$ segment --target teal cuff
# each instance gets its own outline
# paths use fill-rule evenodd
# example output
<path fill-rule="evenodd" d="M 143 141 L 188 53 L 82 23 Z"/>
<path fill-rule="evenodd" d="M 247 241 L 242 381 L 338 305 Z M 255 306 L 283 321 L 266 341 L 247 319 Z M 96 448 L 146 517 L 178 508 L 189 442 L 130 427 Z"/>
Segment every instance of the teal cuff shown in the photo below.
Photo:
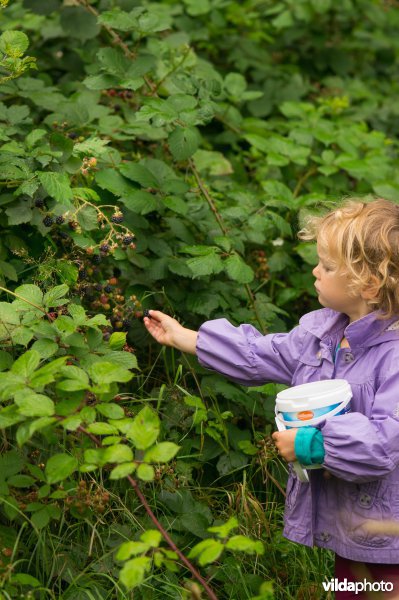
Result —
<path fill-rule="evenodd" d="M 305 426 L 298 429 L 295 439 L 295 453 L 299 462 L 303 465 L 319 464 L 323 463 L 325 454 L 322 432 L 315 427 Z"/>

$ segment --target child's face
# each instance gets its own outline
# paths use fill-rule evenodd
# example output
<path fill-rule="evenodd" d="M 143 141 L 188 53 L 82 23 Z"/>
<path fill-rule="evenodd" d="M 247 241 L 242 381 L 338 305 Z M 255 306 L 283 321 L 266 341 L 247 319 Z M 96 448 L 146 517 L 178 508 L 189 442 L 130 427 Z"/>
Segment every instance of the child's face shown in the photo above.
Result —
<path fill-rule="evenodd" d="M 340 270 L 335 262 L 323 246 L 317 243 L 318 250 L 319 262 L 312 272 L 316 279 L 315 286 L 318 296 L 319 301 L 323 306 L 348 315 L 351 322 L 369 313 L 370 309 L 367 303 L 361 295 L 354 296 L 349 294 L 349 283 L 348 276 Z"/>

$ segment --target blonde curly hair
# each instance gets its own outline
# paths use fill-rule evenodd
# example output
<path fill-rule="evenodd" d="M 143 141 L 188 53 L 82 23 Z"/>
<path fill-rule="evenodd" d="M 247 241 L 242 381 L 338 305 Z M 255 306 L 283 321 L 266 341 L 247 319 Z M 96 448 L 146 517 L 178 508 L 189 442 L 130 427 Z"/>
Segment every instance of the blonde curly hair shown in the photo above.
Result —
<path fill-rule="evenodd" d="M 346 274 L 351 282 L 348 290 L 355 297 L 363 290 L 372 288 L 375 293 L 368 303 L 372 309 L 380 311 L 379 318 L 387 319 L 399 313 L 399 205 L 382 198 L 378 198 L 368 201 L 356 198 L 350 198 L 323 216 L 309 216 L 304 226 L 298 233 L 299 239 L 307 241 L 317 241 L 333 261 L 335 268 Z"/>

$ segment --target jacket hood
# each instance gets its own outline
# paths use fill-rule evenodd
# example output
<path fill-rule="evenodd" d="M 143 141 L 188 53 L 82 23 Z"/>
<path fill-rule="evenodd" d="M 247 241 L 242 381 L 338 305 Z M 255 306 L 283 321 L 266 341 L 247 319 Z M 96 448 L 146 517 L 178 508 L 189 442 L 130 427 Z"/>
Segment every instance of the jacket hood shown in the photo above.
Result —
<path fill-rule="evenodd" d="M 350 323 L 347 315 L 328 308 L 324 308 L 306 314 L 299 321 L 302 327 L 318 338 L 323 339 L 340 333 L 347 338 L 350 348 L 370 347 L 388 341 L 395 340 L 399 342 L 399 315 L 395 315 L 387 319 L 377 318 L 381 311 L 374 311 L 355 321 Z"/>

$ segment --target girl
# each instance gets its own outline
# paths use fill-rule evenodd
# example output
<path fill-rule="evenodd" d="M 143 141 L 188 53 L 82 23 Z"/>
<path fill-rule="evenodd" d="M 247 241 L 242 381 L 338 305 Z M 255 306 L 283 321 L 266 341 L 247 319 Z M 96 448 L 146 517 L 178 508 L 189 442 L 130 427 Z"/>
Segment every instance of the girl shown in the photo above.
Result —
<path fill-rule="evenodd" d="M 232 326 L 225 318 L 205 322 L 198 332 L 184 328 L 174 319 L 158 311 L 150 311 L 144 322 L 147 329 L 158 342 L 197 355 L 200 363 L 242 385 L 260 385 L 271 380 L 291 386 L 314 381 L 337 378 L 345 379 L 352 385 L 351 413 L 333 417 L 315 427 L 295 428 L 272 434 L 280 454 L 288 463 L 298 459 L 302 464 L 322 463 L 325 470 L 308 470 L 310 483 L 301 483 L 291 467 L 286 493 L 284 536 L 289 539 L 310 546 L 315 545 L 335 551 L 335 577 L 336 599 L 370 598 L 370 591 L 383 590 L 378 597 L 390 598 L 399 596 L 399 331 L 399 207 L 383 198 L 366 203 L 358 200 L 349 200 L 323 217 L 312 217 L 298 236 L 306 241 L 317 240 L 318 263 L 313 272 L 318 299 L 323 308 L 304 315 L 290 333 L 262 335 L 251 325 Z M 356 582 L 359 577 L 366 587 L 364 594 L 344 582 Z"/>

